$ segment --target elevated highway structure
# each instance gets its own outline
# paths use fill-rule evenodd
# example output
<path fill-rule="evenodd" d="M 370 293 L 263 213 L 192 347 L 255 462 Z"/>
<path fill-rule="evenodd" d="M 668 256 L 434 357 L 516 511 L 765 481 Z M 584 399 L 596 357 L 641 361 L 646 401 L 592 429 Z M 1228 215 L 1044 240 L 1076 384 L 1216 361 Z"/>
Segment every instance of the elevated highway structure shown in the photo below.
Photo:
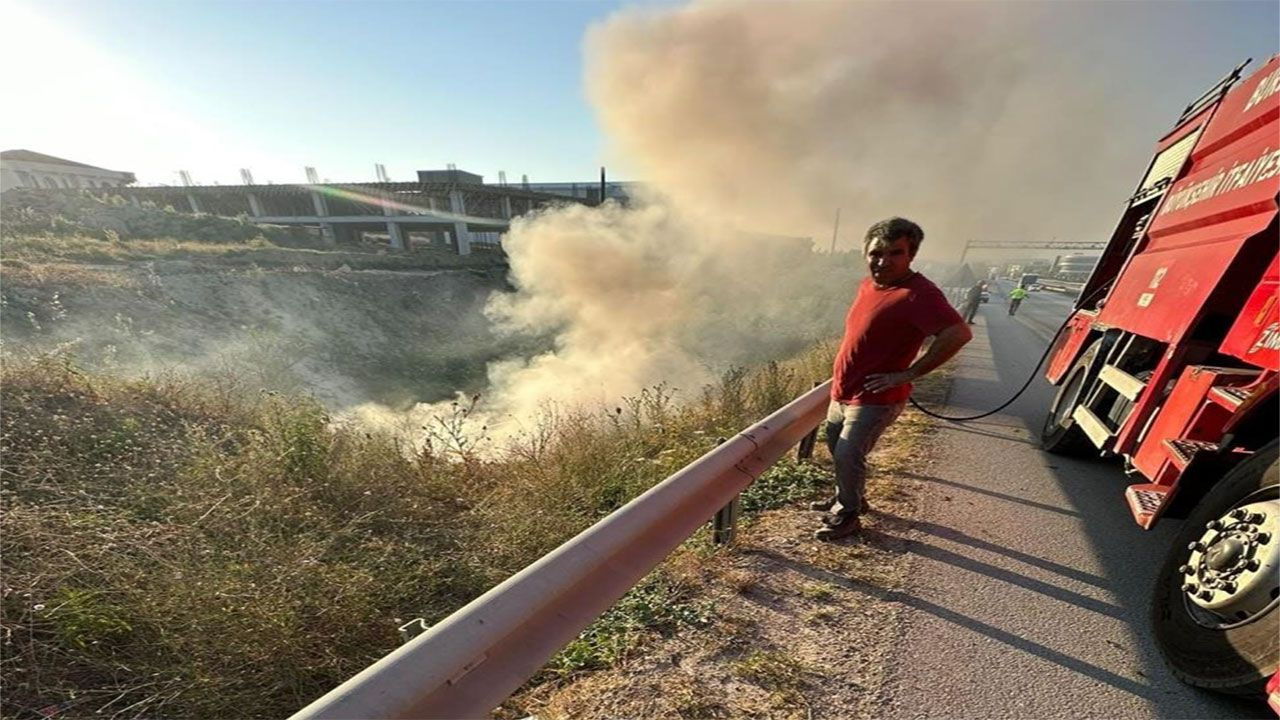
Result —
<path fill-rule="evenodd" d="M 235 216 L 246 215 L 253 223 L 317 227 L 325 241 L 333 245 L 356 242 L 364 233 L 385 236 L 392 250 L 405 250 L 415 243 L 445 245 L 464 255 L 475 249 L 495 248 L 501 234 L 507 230 L 511 219 L 555 204 L 597 204 L 591 200 L 529 190 L 516 186 L 444 182 L 380 182 L 364 183 L 278 185 L 121 187 L 110 191 L 136 204 L 150 203 L 184 212 Z"/>

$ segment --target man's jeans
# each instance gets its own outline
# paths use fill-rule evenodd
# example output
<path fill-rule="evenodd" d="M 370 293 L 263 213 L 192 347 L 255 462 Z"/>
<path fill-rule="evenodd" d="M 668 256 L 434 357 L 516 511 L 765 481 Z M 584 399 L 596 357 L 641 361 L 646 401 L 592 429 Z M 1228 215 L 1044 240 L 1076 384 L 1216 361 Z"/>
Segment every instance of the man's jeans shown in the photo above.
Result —
<path fill-rule="evenodd" d="M 832 400 L 829 407 L 827 419 L 827 444 L 834 461 L 837 491 L 836 502 L 830 510 L 840 519 L 859 515 L 865 490 L 867 470 L 866 456 L 871 452 L 882 433 L 889 427 L 902 411 L 904 405 L 845 405 Z"/>

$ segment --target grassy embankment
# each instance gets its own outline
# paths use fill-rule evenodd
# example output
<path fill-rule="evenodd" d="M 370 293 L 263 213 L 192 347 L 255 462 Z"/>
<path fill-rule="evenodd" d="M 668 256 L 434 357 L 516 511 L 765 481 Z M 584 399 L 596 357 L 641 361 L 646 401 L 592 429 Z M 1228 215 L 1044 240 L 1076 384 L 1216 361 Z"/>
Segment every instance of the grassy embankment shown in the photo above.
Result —
<path fill-rule="evenodd" d="M 494 457 L 457 441 L 474 434 L 463 415 L 425 430 L 433 439 L 420 454 L 408 454 L 393 437 L 333 424 L 321 406 L 305 398 L 269 394 L 233 382 L 168 378 L 125 380 L 86 374 L 58 355 L 5 363 L 2 390 L 3 516 L 3 715 L 33 718 L 42 707 L 67 716 L 277 717 L 287 715 L 401 643 L 396 627 L 414 617 L 436 621 L 705 451 L 715 442 L 784 403 L 824 375 L 831 348 L 822 346 L 787 364 L 727 373 L 719 384 L 690 397 L 659 386 L 628 400 L 621 409 L 562 411 Z M 708 621 L 713 611 L 679 576 L 659 570 L 551 663 L 544 680 L 608 666 L 645 636 Z M 747 493 L 745 507 L 754 512 L 812 494 L 824 479 L 813 467 L 784 463 Z"/>

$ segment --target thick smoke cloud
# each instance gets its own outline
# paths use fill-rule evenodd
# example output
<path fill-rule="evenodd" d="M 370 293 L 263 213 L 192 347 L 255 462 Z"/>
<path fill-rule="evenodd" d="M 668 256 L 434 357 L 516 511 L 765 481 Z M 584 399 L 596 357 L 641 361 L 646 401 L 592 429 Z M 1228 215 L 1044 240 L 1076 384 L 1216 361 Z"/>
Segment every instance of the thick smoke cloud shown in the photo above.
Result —
<path fill-rule="evenodd" d="M 1086 63 L 1092 53 L 1105 54 L 1140 35 L 1142 18 L 1109 13 L 1119 27 L 1099 28 L 1099 8 L 1007 3 L 702 3 L 671 10 L 637 9 L 623 12 L 592 30 L 587 41 L 590 99 L 619 158 L 682 207 L 764 231 L 819 236 L 838 207 L 858 230 L 880 218 L 898 213 L 919 220 L 931 238 L 925 257 L 955 256 L 964 239 L 1094 239 L 1111 229 L 1116 201 L 1132 183 L 1152 137 L 1115 132 L 1111 119 L 1095 112 L 1125 107 L 1106 75 Z"/>
<path fill-rule="evenodd" d="M 1136 106 L 1141 99 L 1097 68 L 1109 54 L 1123 53 L 1144 21 L 1141 13 L 1099 13 L 1100 6 L 936 3 L 703 3 L 624 10 L 590 30 L 584 46 L 588 93 L 617 164 L 648 182 L 655 195 L 636 207 L 572 208 L 516 222 L 506 239 L 516 294 L 494 299 L 490 315 L 513 330 L 557 333 L 554 353 L 490 366 L 489 411 L 527 419 L 544 402 L 604 404 L 663 380 L 688 390 L 729 362 L 741 361 L 779 337 L 815 339 L 835 331 L 860 271 L 850 257 L 835 275 L 832 255 L 818 264 L 808 246 L 826 247 L 835 208 L 842 209 L 846 228 L 840 248 L 856 250 L 864 227 L 892 214 L 920 221 L 928 234 L 921 258 L 955 259 L 965 239 L 1096 239 L 1104 237 L 1150 143 L 1149 128 L 1118 132 L 1108 114 Z M 762 240 L 765 235 L 816 238 L 812 243 Z"/>

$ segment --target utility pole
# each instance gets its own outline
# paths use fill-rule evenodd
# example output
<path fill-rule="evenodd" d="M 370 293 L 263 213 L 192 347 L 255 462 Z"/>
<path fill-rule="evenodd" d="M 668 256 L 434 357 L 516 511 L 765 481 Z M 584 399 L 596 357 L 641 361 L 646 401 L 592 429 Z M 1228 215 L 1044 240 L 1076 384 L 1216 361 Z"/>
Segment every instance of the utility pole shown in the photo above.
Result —
<path fill-rule="evenodd" d="M 606 197 L 606 171 L 604 166 L 601 166 L 600 171 L 600 187 L 599 204 L 604 204 Z"/>
<path fill-rule="evenodd" d="M 841 208 L 838 208 L 836 212 L 830 253 L 834 255 L 839 228 Z"/>

